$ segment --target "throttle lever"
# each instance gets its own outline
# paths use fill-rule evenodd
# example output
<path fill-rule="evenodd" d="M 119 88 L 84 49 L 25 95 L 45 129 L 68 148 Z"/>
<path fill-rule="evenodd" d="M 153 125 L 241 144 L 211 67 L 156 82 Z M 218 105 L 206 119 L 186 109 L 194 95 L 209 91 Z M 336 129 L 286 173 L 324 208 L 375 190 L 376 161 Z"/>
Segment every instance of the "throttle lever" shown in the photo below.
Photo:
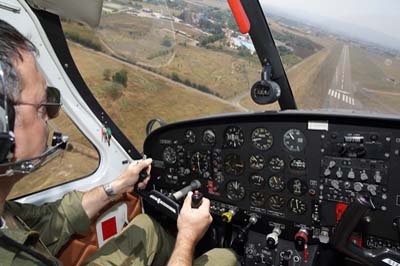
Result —
<path fill-rule="evenodd" d="M 365 265 L 372 266 L 400 265 L 400 253 L 394 251 L 387 248 L 376 250 L 372 250 L 359 247 L 350 241 L 348 241 L 353 231 L 365 214 L 370 209 L 376 209 L 369 197 L 359 194 L 351 204 L 346 209 L 336 228 L 332 239 L 332 243 L 335 248 L 341 252 L 357 260 Z"/>

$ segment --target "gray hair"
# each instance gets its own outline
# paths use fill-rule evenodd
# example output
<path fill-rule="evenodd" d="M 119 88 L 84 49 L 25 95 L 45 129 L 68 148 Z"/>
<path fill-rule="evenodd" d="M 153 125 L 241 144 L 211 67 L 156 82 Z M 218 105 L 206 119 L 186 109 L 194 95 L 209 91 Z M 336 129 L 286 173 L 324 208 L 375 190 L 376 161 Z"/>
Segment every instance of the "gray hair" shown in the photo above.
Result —
<path fill-rule="evenodd" d="M 6 22 L 0 19 L 0 62 L 3 73 L 4 80 L 6 85 L 7 98 L 13 103 L 17 102 L 20 96 L 22 89 L 20 76 L 14 65 L 14 62 L 19 59 L 19 60 L 23 61 L 21 51 L 28 51 L 33 53 L 37 53 L 37 50 L 33 43 L 20 33 L 12 26 Z M 0 81 L 0 96 L 2 96 L 4 88 Z"/>

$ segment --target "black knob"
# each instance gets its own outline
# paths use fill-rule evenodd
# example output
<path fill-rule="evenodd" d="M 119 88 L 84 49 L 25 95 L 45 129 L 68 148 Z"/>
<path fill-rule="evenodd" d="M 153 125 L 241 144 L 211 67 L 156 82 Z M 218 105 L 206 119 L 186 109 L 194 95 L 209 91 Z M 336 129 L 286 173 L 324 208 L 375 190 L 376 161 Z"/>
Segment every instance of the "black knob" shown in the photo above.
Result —
<path fill-rule="evenodd" d="M 300 237 L 297 237 L 295 240 L 295 247 L 297 251 L 303 251 L 305 247 L 305 242 L 304 238 Z"/>
<path fill-rule="evenodd" d="M 191 207 L 194 208 L 199 208 L 202 203 L 203 195 L 202 193 L 196 190 L 192 195 L 192 200 Z"/>
<path fill-rule="evenodd" d="M 266 245 L 268 249 L 275 249 L 277 245 L 276 240 L 271 237 L 272 238 L 267 238 L 267 242 Z"/>

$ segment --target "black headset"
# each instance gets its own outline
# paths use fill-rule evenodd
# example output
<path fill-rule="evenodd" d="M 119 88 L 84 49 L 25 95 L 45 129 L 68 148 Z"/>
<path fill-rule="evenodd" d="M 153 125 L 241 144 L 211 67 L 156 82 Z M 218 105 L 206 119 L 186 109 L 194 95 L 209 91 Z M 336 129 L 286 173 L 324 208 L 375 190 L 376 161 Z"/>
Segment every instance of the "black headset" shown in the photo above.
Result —
<path fill-rule="evenodd" d="M 5 121 L 4 121 L 6 125 L 2 132 L 0 132 L 0 163 L 6 162 L 10 159 L 9 156 L 13 151 L 14 149 L 15 140 L 13 132 L 14 128 L 15 118 L 15 113 L 14 104 L 8 99 L 7 94 L 7 88 L 1 61 L 0 62 L 0 81 L 3 92 L 0 92 L 0 112 L 4 113 L 6 117 Z"/>

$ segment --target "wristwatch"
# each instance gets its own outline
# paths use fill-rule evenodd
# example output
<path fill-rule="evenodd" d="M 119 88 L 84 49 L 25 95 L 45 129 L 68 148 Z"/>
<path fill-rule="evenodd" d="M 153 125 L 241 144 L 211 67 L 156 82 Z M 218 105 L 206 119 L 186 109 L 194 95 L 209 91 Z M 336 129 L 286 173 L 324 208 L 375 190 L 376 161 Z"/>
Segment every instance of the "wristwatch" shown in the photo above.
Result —
<path fill-rule="evenodd" d="M 115 194 L 115 193 L 112 187 L 111 183 L 107 183 L 103 185 L 103 188 L 106 194 L 109 198 L 114 198 Z"/>

